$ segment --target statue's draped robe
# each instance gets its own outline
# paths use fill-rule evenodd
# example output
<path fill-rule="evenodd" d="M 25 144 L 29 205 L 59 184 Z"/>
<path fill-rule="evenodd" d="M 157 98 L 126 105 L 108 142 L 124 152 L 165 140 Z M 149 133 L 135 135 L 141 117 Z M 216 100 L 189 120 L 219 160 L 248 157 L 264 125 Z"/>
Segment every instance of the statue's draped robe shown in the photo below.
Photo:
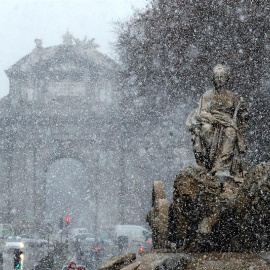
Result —
<path fill-rule="evenodd" d="M 199 107 L 190 114 L 186 123 L 188 128 L 193 134 L 193 147 L 197 163 L 213 173 L 219 172 L 226 174 L 240 176 L 243 172 L 243 166 L 241 156 L 246 152 L 246 146 L 244 134 L 248 117 L 248 111 L 243 101 L 238 99 L 236 95 L 229 91 L 224 91 L 208 90 L 202 97 L 199 103 Z"/>

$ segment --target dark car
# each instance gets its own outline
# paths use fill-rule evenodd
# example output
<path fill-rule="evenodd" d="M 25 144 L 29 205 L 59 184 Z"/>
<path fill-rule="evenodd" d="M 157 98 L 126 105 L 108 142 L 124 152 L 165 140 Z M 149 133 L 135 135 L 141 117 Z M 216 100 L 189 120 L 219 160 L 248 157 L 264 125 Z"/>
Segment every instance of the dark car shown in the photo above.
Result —
<path fill-rule="evenodd" d="M 138 253 L 141 255 L 146 252 L 152 250 L 153 245 L 152 244 L 152 238 L 148 238 L 139 248 Z"/>
<path fill-rule="evenodd" d="M 104 243 L 105 242 L 100 239 L 92 238 L 84 238 L 80 243 L 80 250 L 77 254 L 77 255 L 88 267 L 93 268 L 97 268 L 98 264 L 99 266 L 103 260 L 105 254 Z"/>

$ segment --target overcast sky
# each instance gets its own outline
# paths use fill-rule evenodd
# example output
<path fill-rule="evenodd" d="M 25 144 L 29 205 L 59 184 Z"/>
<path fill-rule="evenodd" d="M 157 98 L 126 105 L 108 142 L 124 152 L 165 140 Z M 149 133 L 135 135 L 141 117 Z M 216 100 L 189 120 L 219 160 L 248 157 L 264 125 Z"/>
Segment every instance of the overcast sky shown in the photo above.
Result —
<path fill-rule="evenodd" d="M 76 37 L 83 39 L 86 35 L 89 39 L 94 38 L 97 43 L 101 46 L 99 50 L 113 58 L 113 52 L 110 43 L 114 42 L 114 29 L 113 22 L 120 20 L 125 20 L 131 16 L 134 8 L 142 9 L 147 5 L 148 0 L 0 0 L 0 76 L 0 98 L 8 94 L 9 83 L 4 71 L 24 56 L 32 51 L 35 46 L 34 39 L 39 38 L 43 40 L 43 46 L 46 47 L 56 45 L 62 43 L 62 36 L 67 30 Z"/>

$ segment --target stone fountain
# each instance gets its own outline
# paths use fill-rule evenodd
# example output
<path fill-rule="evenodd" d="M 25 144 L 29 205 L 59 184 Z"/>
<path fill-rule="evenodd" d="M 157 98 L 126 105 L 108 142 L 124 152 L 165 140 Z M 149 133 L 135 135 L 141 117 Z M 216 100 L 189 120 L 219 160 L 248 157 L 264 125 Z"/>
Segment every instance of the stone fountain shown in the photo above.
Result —
<path fill-rule="evenodd" d="M 197 164 L 192 164 L 180 171 L 174 182 L 173 200 L 170 206 L 165 196 L 164 185 L 159 181 L 154 181 L 152 195 L 152 208 L 147 216 L 147 220 L 152 229 L 153 235 L 153 250 L 136 260 L 134 256 L 132 260 L 115 268 L 112 260 L 109 268 L 104 265 L 102 269 L 229 269 L 270 269 L 270 217 L 270 164 L 265 162 L 250 169 L 245 160 L 246 145 L 245 138 L 245 132 L 249 116 L 248 110 L 244 101 L 226 88 L 230 73 L 224 65 L 217 65 L 213 71 L 214 88 L 203 94 L 196 109 L 189 114 L 186 124 L 192 135 L 193 150 Z M 125 255 L 121 260 L 125 262 Z"/>

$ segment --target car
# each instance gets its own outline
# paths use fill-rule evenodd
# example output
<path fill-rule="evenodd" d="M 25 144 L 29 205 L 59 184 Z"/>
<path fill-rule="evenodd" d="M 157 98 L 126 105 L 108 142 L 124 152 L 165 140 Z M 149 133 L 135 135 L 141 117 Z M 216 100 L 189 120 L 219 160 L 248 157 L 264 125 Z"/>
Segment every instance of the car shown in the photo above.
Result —
<path fill-rule="evenodd" d="M 94 235 L 90 233 L 82 233 L 78 234 L 72 237 L 71 240 L 71 241 L 75 242 L 73 241 L 80 241 L 87 238 L 94 238 Z"/>
<path fill-rule="evenodd" d="M 12 249 L 23 249 L 25 248 L 25 244 L 21 238 L 21 237 L 16 236 L 16 237 L 11 236 L 6 239 L 6 248 L 7 250 Z"/>
<path fill-rule="evenodd" d="M 76 251 L 77 255 L 77 258 L 80 258 L 91 270 L 92 268 L 97 269 L 97 266 L 103 261 L 104 257 L 104 243 L 103 241 L 98 239 L 99 238 L 84 238 L 80 243 Z"/>
<path fill-rule="evenodd" d="M 147 246 L 146 241 L 147 243 L 148 239 L 152 237 L 152 233 L 145 229 L 144 227 L 136 225 L 116 225 L 115 229 L 115 233 L 114 240 L 116 245 L 117 243 L 118 247 L 118 252 L 119 254 L 128 253 L 138 253 L 142 252 L 143 248 Z"/>
<path fill-rule="evenodd" d="M 87 269 L 85 265 L 77 265 L 75 269 L 78 270 L 88 270 L 88 267 Z M 69 270 L 69 267 L 70 266 L 66 265 L 62 267 L 62 270 Z"/>
<path fill-rule="evenodd" d="M 82 250 L 84 251 L 88 250 L 92 250 L 95 246 L 98 246 L 97 241 L 94 237 L 89 237 L 82 239 L 80 242 L 81 251 Z"/>
<path fill-rule="evenodd" d="M 77 270 L 87 270 L 86 266 L 84 265 L 78 265 L 77 268 Z"/>
<path fill-rule="evenodd" d="M 152 250 L 152 238 L 150 237 L 143 243 L 142 244 L 139 248 L 138 253 L 139 254 L 141 255 L 148 251 Z"/>
<path fill-rule="evenodd" d="M 70 239 L 70 243 L 72 248 L 73 248 L 73 250 L 77 252 L 80 248 L 81 244 L 84 240 L 88 238 L 89 239 L 94 239 L 94 236 L 92 234 L 88 233 L 81 233 L 83 234 L 79 234 Z"/>
<path fill-rule="evenodd" d="M 33 246 L 35 245 L 38 246 L 44 246 L 48 245 L 48 241 L 44 239 L 42 239 L 35 235 L 26 234 L 22 234 L 22 235 L 17 236 L 21 238 L 23 242 Z"/>
<path fill-rule="evenodd" d="M 76 241 L 72 242 L 73 247 L 74 247 L 73 251 L 77 253 L 77 255 L 83 254 L 89 250 L 92 250 L 95 245 L 95 238 L 85 237 L 87 238 L 80 239 Z"/>
<path fill-rule="evenodd" d="M 101 237 L 98 238 L 98 239 L 100 243 L 100 247 L 101 245 L 104 250 L 104 252 L 105 256 L 110 257 L 112 257 L 116 248 L 114 243 L 113 240 L 106 238 L 101 236 Z"/>
<path fill-rule="evenodd" d="M 144 227 L 136 225 L 116 225 L 115 230 L 115 239 L 116 239 L 120 236 L 125 236 L 129 238 L 129 240 L 135 240 L 133 241 L 143 242 L 147 240 L 152 234 L 147 230 Z"/>
<path fill-rule="evenodd" d="M 67 241 L 68 239 L 68 235 L 67 230 L 63 229 L 60 229 L 60 230 L 54 233 L 50 238 L 51 238 L 53 242 L 60 242 L 62 243 Z"/>
<path fill-rule="evenodd" d="M 88 230 L 85 228 L 70 228 L 69 231 L 69 237 L 71 237 L 71 238 L 77 235 L 85 233 L 88 233 Z"/>

